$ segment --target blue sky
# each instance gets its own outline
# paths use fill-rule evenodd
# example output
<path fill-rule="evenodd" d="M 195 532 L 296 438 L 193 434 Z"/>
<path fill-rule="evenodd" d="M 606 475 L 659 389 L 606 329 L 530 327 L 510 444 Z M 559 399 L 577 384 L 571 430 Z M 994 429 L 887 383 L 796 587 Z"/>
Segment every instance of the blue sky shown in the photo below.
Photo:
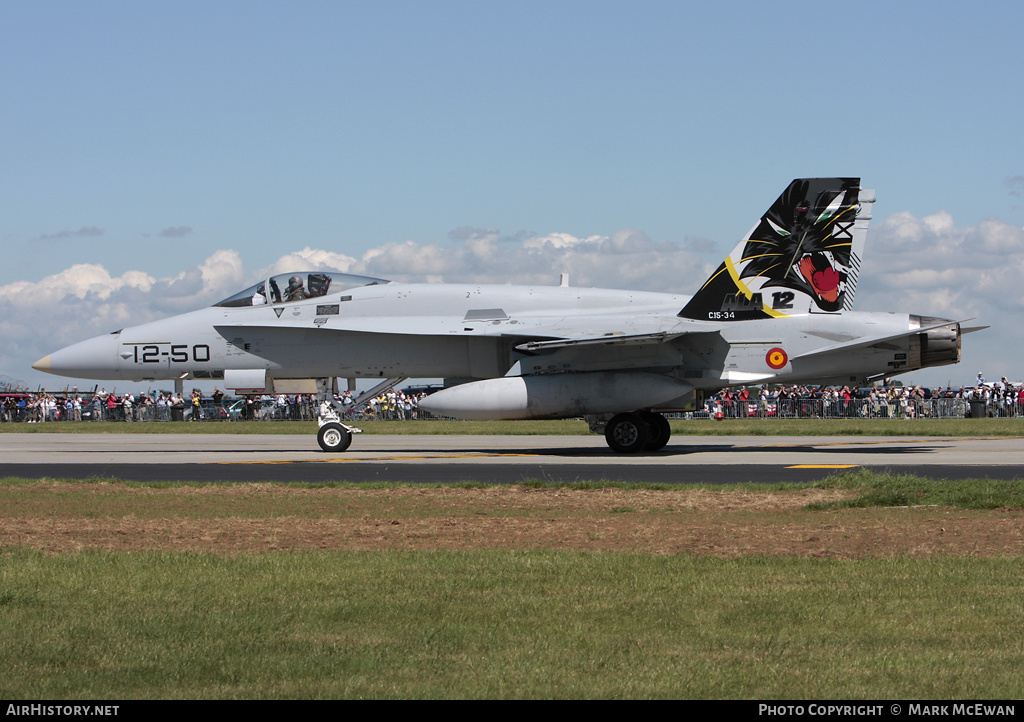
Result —
<path fill-rule="evenodd" d="M 859 286 L 858 309 L 960 315 L 967 311 L 1002 329 L 965 338 L 965 359 L 973 365 L 935 373 L 968 382 L 980 369 L 1024 377 L 1023 350 L 1015 324 L 1024 306 L 1012 269 L 1024 270 L 1024 87 L 1020 40 L 1024 5 L 1012 2 L 710 3 L 666 2 L 174 2 L 3 2 L 0 26 L 0 238 L 6 251 L 0 281 L 9 296 L 58 282 L 67 289 L 29 306 L 0 300 L 1 330 L 23 352 L 0 352 L 0 374 L 51 384 L 28 365 L 56 347 L 108 329 L 97 324 L 138 322 L 226 297 L 288 254 L 337 260 L 384 277 L 487 280 L 530 281 L 572 265 L 581 284 L 689 292 L 738 240 L 792 178 L 825 175 L 859 176 L 879 194 L 866 254 L 877 275 Z M 508 253 L 532 239 L 610 237 L 625 230 L 645 238 L 645 253 L 602 257 L 544 258 L 544 267 L 509 266 Z M 466 243 L 486 236 L 497 244 L 490 254 L 467 253 Z"/>

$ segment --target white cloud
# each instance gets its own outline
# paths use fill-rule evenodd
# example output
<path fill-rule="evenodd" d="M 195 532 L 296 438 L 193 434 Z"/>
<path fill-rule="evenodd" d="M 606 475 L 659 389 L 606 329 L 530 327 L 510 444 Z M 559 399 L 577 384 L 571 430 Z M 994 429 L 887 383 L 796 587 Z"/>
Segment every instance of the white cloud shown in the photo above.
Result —
<path fill-rule="evenodd" d="M 391 243 L 384 246 L 372 249 L 364 253 L 359 263 L 354 266 L 355 272 L 373 276 L 388 274 L 388 278 L 397 277 L 401 280 L 417 277 L 431 277 L 441 281 L 445 273 L 451 270 L 444 253 L 438 244 L 423 245 L 408 241 L 401 243 Z"/>
<path fill-rule="evenodd" d="M 240 256 L 234 251 L 221 250 L 215 252 L 200 264 L 173 277 L 155 278 L 144 271 L 131 270 L 114 277 L 100 264 L 77 264 L 37 282 L 19 281 L 0 287 L 0 335 L 9 341 L 0 352 L 0 367 L 13 377 L 22 378 L 34 374 L 29 368 L 35 360 L 61 347 L 89 337 L 172 314 L 194 309 L 228 295 L 225 289 L 237 290 L 242 283 L 244 275 Z"/>
<path fill-rule="evenodd" d="M 244 279 L 244 269 L 242 260 L 239 254 L 232 250 L 217 250 L 198 267 L 202 277 L 204 289 L 219 290 L 242 283 Z"/>
<path fill-rule="evenodd" d="M 307 246 L 300 251 L 290 253 L 280 258 L 269 267 L 261 270 L 258 276 L 269 276 L 299 270 L 307 270 L 312 271 L 327 270 L 343 272 L 349 272 L 356 260 L 350 256 L 312 248 Z"/>
<path fill-rule="evenodd" d="M 582 244 L 599 244 L 608 238 L 607 236 L 596 235 L 585 238 L 578 238 L 567 233 L 551 233 L 551 234 L 536 237 L 525 240 L 522 244 L 524 248 L 534 248 L 541 249 L 548 245 L 556 249 L 564 249 L 579 246 Z"/>
<path fill-rule="evenodd" d="M 958 227 L 950 214 L 942 212 L 919 219 L 905 212 L 893 216 L 869 230 L 864 271 L 858 288 L 857 307 L 866 310 L 895 310 L 960 320 L 974 319 L 967 326 L 990 325 L 990 330 L 968 336 L 963 341 L 963 362 L 983 369 L 991 376 L 1005 375 L 1017 379 L 1024 377 L 1024 336 L 1019 329 L 1018 320 L 1024 309 L 1024 228 L 989 219 L 973 227 Z M 949 379 L 968 381 L 961 366 L 916 372 L 912 377 L 942 381 Z"/>
<path fill-rule="evenodd" d="M 131 287 L 149 290 L 155 280 L 141 271 L 129 271 L 119 277 L 112 277 L 106 269 L 97 264 L 76 264 L 65 270 L 44 278 L 40 282 L 20 281 L 0 287 L 0 297 L 15 306 L 24 309 L 55 304 L 68 296 L 80 299 L 84 299 L 91 296 L 101 301 L 108 299 L 112 294 L 120 289 Z"/>
<path fill-rule="evenodd" d="M 450 245 L 405 243 L 394 243 L 367 251 L 353 268 L 353 272 L 405 281 L 505 283 L 550 285 L 558 283 L 560 272 L 568 272 L 573 285 L 679 292 L 686 292 L 704 280 L 700 275 L 707 261 L 705 256 L 679 244 L 656 243 L 636 229 L 624 229 L 605 236 L 578 238 L 566 233 L 520 238 L 503 237 L 492 229 L 462 229 L 452 235 L 461 241 Z"/>
<path fill-rule="evenodd" d="M 957 227 L 949 215 L 944 212 L 916 220 L 910 213 L 901 213 L 883 222 L 875 232 L 869 231 L 864 278 L 866 295 L 877 293 L 899 294 L 905 286 L 920 287 L 928 281 L 932 281 L 934 294 L 960 300 L 963 304 L 987 302 L 1012 294 L 1020 284 L 1022 266 L 1024 262 L 1024 229 L 991 219 L 969 228 Z"/>

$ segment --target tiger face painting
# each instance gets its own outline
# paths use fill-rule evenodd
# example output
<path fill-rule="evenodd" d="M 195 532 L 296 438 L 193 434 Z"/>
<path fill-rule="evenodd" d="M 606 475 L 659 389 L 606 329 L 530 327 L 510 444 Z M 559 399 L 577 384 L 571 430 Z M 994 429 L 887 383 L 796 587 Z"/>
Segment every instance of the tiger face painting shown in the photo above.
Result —
<path fill-rule="evenodd" d="M 853 178 L 837 187 L 834 180 L 825 188 L 815 188 L 814 179 L 804 179 L 791 185 L 762 218 L 747 242 L 738 265 L 740 278 L 764 278 L 763 287 L 779 287 L 801 292 L 809 296 L 820 310 L 832 312 L 842 310 L 848 292 L 852 297 L 860 262 L 853 252 L 853 226 L 856 218 L 859 190 Z"/>

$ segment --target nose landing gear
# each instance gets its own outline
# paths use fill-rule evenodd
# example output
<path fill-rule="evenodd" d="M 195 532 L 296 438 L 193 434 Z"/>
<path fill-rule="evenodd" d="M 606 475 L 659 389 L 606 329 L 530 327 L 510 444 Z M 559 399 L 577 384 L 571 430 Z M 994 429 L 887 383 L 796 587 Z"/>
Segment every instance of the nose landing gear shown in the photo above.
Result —
<path fill-rule="evenodd" d="M 362 433 L 360 429 L 341 422 L 338 410 L 335 406 L 332 399 L 326 399 L 319 405 L 317 441 L 321 449 L 326 452 L 342 452 L 348 449 L 351 444 L 353 434 Z"/>
<path fill-rule="evenodd" d="M 352 441 L 352 435 L 351 428 L 343 424 L 335 422 L 327 422 L 320 426 L 318 432 L 317 437 L 318 443 L 322 450 L 326 452 L 342 452 L 348 449 Z"/>

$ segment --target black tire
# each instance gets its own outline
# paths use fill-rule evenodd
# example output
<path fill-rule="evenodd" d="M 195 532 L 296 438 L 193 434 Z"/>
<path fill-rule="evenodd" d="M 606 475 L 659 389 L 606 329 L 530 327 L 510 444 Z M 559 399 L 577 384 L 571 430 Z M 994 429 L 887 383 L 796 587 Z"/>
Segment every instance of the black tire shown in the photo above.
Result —
<path fill-rule="evenodd" d="M 343 452 L 350 446 L 352 439 L 352 434 L 343 425 L 333 422 L 329 422 L 320 427 L 317 436 L 318 443 L 322 450 L 326 452 Z"/>
<path fill-rule="evenodd" d="M 611 449 L 618 453 L 635 453 L 644 450 L 649 438 L 648 424 L 636 413 L 623 413 L 615 416 L 607 423 L 605 433 L 606 441 Z"/>
<path fill-rule="evenodd" d="M 638 412 L 638 415 L 648 424 L 648 440 L 644 448 L 645 451 L 656 451 L 665 447 L 671 437 L 671 428 L 667 419 L 661 414 L 649 411 Z"/>

